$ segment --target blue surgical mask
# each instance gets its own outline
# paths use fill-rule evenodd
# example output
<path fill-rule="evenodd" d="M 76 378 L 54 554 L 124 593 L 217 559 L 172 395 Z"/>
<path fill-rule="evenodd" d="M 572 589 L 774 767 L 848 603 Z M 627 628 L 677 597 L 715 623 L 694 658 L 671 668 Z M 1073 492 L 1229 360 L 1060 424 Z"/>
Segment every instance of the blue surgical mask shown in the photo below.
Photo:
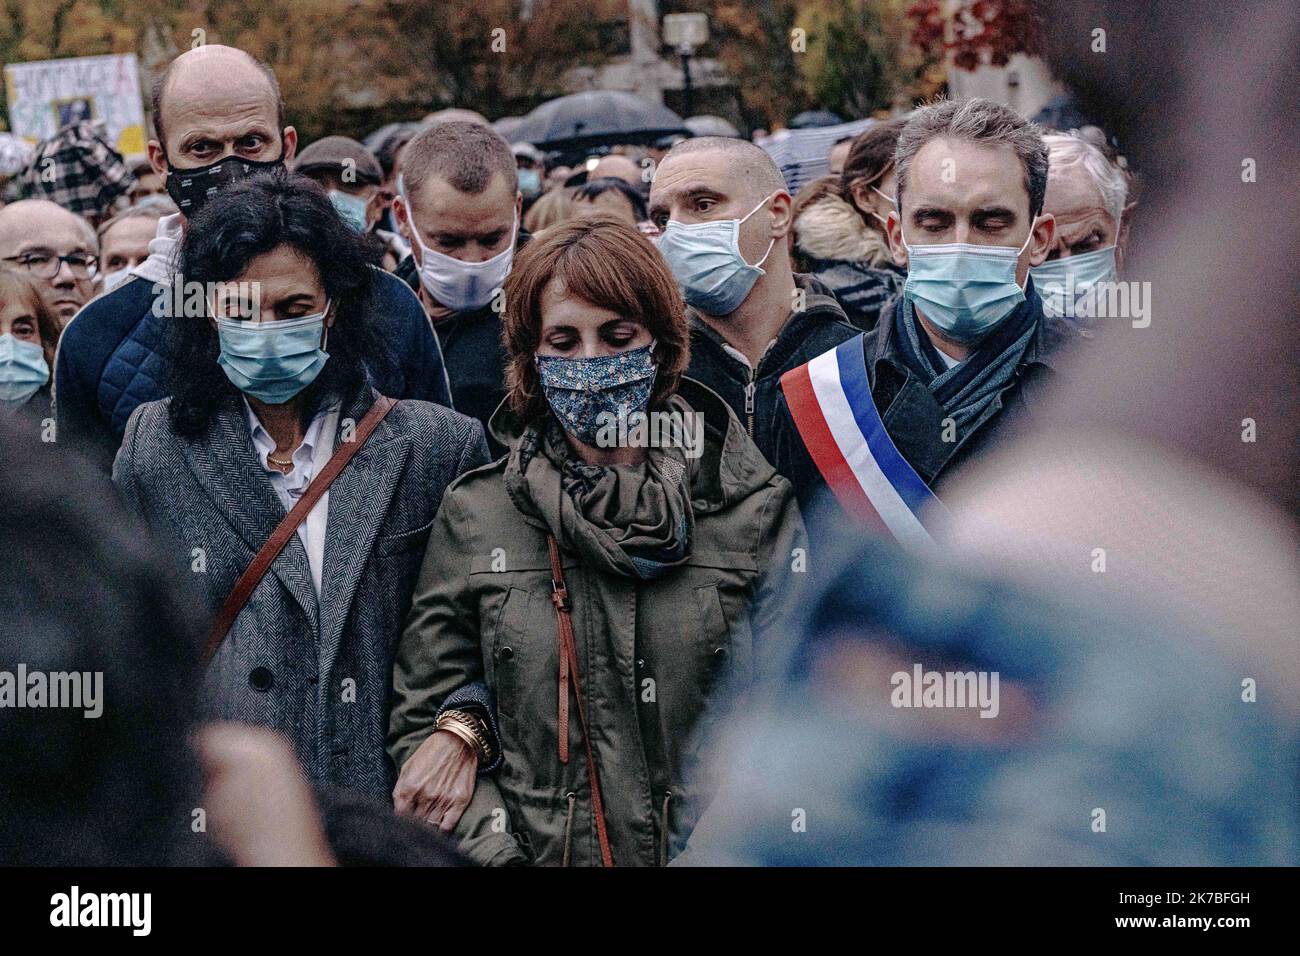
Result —
<path fill-rule="evenodd" d="M 128 278 L 131 272 L 131 267 L 128 267 L 104 274 L 102 288 L 104 292 L 110 291 Z"/>
<path fill-rule="evenodd" d="M 298 318 L 260 322 L 249 322 L 219 317 L 216 320 L 220 345 L 219 363 L 231 383 L 242 392 L 268 404 L 282 404 L 290 400 L 313 382 L 329 357 L 323 347 L 326 334 L 324 322 L 330 306 L 327 300 L 325 309 L 319 313 Z"/>
<path fill-rule="evenodd" d="M 338 190 L 329 190 L 328 196 L 336 211 L 345 223 L 356 233 L 365 233 L 367 229 L 367 210 L 370 202 L 364 197 Z"/>
<path fill-rule="evenodd" d="M 582 358 L 535 355 L 543 392 L 563 428 L 589 447 L 599 447 L 597 437 L 603 426 L 620 415 L 646 411 L 658 368 L 653 358 L 654 341 L 648 345 L 613 355 Z"/>
<path fill-rule="evenodd" d="M 49 381 L 50 373 L 43 350 L 40 345 L 19 339 L 9 333 L 0 335 L 0 405 L 8 410 L 24 404 L 43 386 Z"/>
<path fill-rule="evenodd" d="M 521 193 L 526 197 L 532 198 L 540 194 L 542 182 L 540 172 L 535 169 L 519 169 L 517 173 L 518 179 L 518 187 Z"/>
<path fill-rule="evenodd" d="M 1017 263 L 1033 236 L 1032 228 L 1021 248 L 958 243 L 912 246 L 903 241 L 908 253 L 908 274 L 903 293 L 944 336 L 962 344 L 976 342 L 1009 316 L 1025 298 L 1023 289 L 1016 281 Z"/>
<path fill-rule="evenodd" d="M 743 218 L 686 224 L 670 219 L 661 235 L 654 241 L 666 260 L 682 290 L 686 302 L 704 314 L 716 316 L 729 315 L 740 306 L 764 271 L 761 266 L 771 252 L 776 239 L 771 241 L 763 257 L 754 266 L 746 262 L 739 249 L 739 226 L 774 197 L 774 193 L 763 200 Z"/>
<path fill-rule="evenodd" d="M 1034 280 L 1036 290 L 1042 298 L 1045 315 L 1062 316 L 1085 325 L 1090 324 L 1091 316 L 1080 316 L 1074 306 L 1077 301 L 1098 285 L 1117 281 L 1116 246 L 1112 245 L 1092 252 L 1052 260 L 1031 268 L 1030 273 Z"/>

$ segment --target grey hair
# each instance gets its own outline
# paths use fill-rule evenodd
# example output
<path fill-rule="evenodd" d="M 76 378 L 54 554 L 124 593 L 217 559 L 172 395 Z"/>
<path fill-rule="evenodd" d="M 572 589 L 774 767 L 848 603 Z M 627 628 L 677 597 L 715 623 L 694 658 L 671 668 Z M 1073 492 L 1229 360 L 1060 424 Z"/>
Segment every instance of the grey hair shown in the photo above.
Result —
<path fill-rule="evenodd" d="M 1128 175 L 1108 158 L 1099 147 L 1084 136 L 1071 132 L 1044 135 L 1044 140 L 1049 150 L 1051 169 L 1055 171 L 1081 164 L 1097 186 L 1106 209 L 1118 228 L 1127 201 L 1129 186 Z"/>
<path fill-rule="evenodd" d="M 1048 150 L 1039 128 L 1008 108 L 982 97 L 962 100 L 942 100 L 920 108 L 911 114 L 900 133 L 894 157 L 897 186 L 896 200 L 899 210 L 912 160 L 922 147 L 935 138 L 946 137 L 982 144 L 1011 146 L 1024 167 L 1031 216 L 1041 212 L 1046 189 L 1048 169 Z"/>
<path fill-rule="evenodd" d="M 156 221 L 161 218 L 177 211 L 174 205 L 169 201 L 160 201 L 162 197 L 152 197 L 145 198 L 101 223 L 95 233 L 98 243 L 102 246 L 103 238 L 112 227 L 124 220 L 135 218 L 150 218 Z"/>

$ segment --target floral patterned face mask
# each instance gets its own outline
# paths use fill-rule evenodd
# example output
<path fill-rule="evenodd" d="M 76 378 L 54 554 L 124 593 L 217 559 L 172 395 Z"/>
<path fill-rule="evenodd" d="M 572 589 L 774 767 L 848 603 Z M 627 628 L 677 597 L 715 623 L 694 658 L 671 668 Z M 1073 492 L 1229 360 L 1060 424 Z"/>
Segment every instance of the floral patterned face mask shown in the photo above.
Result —
<path fill-rule="evenodd" d="M 652 355 L 656 344 L 653 340 L 649 345 L 613 355 L 584 358 L 535 355 L 544 395 L 564 429 L 586 445 L 599 448 L 597 437 L 603 426 L 633 412 L 645 412 L 658 369 Z"/>

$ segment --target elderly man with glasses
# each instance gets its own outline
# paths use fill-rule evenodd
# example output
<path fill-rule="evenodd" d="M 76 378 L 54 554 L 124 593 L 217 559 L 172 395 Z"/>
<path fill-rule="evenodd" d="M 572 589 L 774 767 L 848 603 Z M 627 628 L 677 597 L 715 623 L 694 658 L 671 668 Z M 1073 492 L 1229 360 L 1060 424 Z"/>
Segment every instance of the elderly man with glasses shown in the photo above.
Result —
<path fill-rule="evenodd" d="M 85 219 L 48 200 L 22 200 L 0 209 L 0 258 L 7 267 L 24 270 L 32 276 L 45 304 L 58 318 L 64 326 L 91 297 L 98 258 L 98 245 L 95 232 Z"/>

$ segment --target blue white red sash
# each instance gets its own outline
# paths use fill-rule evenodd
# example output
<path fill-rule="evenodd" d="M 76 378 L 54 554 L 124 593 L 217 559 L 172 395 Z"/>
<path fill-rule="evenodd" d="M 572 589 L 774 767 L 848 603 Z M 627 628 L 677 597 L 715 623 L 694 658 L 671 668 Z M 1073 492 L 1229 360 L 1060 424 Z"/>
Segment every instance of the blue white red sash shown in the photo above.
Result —
<path fill-rule="evenodd" d="M 935 545 L 926 523 L 942 517 L 942 504 L 894 445 L 886 431 L 872 397 L 865 360 L 863 339 L 860 335 L 784 374 L 781 382 L 794 422 L 813 460 L 832 492 L 848 513 L 886 530 L 905 547 L 923 550 Z"/>

